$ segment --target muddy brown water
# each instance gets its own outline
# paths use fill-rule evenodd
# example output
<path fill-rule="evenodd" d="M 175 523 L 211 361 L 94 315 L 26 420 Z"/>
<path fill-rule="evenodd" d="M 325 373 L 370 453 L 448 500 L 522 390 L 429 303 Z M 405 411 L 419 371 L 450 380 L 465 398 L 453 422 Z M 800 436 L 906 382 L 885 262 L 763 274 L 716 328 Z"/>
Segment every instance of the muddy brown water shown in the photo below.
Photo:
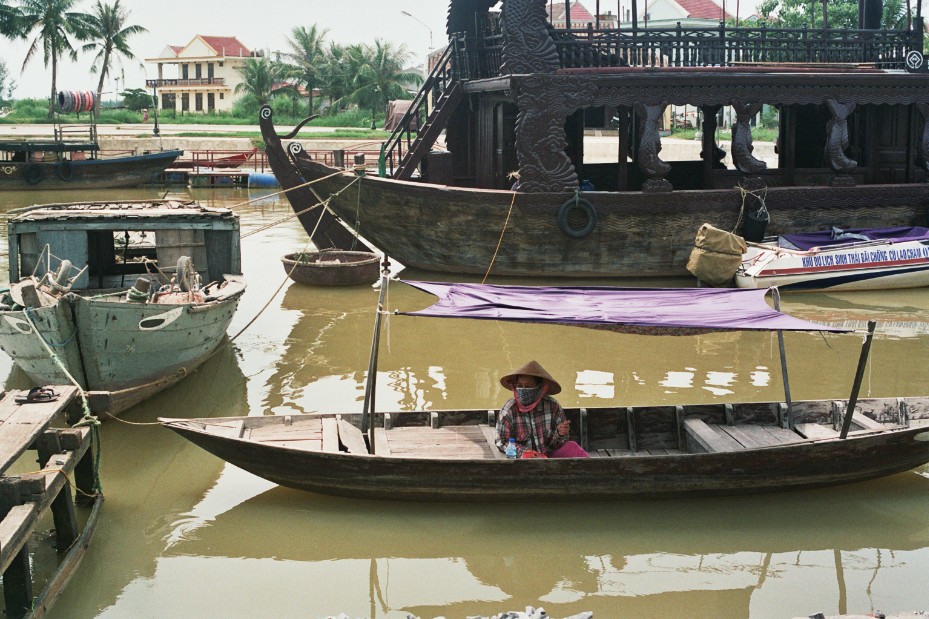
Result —
<path fill-rule="evenodd" d="M 281 488 L 228 465 L 158 426 L 107 422 L 102 429 L 102 478 L 106 499 L 100 524 L 86 556 L 50 617 L 164 617 L 347 616 L 389 618 L 484 615 L 542 605 L 554 618 L 591 610 L 598 617 L 783 617 L 929 609 L 929 468 L 847 487 L 742 498 L 622 503 L 443 505 L 367 501 L 321 496 Z M 584 329 L 391 316 L 384 326 L 378 374 L 377 409 L 497 407 L 505 398 L 497 377 L 535 357 L 563 384 L 562 404 L 587 406 L 773 400 L 783 396 L 776 340 L 771 334 L 727 333 L 674 337 L 622 335 Z M 250 328 L 181 384 L 128 411 L 123 418 L 135 424 L 152 422 L 157 417 L 361 411 L 377 293 L 369 287 L 315 288 L 286 284 Z M 880 321 L 862 388 L 862 397 L 929 394 L 929 292 L 921 291 L 784 296 L 784 309 L 801 317 L 862 329 L 870 317 Z M 859 335 L 786 335 L 792 393 L 796 399 L 848 397 L 862 339 Z M 238 334 L 285 281 L 280 255 L 306 249 L 306 234 L 293 219 L 242 239 L 243 264 L 249 287 L 229 332 Z M 62 201 L 162 197 L 163 189 L 129 191 L 0 193 L 0 230 L 6 235 L 6 212 L 19 206 Z M 245 235 L 290 214 L 287 204 L 273 197 L 237 208 Z M 215 206 L 235 206 L 258 196 L 243 189 L 195 191 L 191 196 Z M 416 309 L 428 305 L 429 295 L 395 284 L 388 295 L 389 308 Z M 2 355 L 0 367 L 7 388 L 28 386 L 28 380 Z M 50 571 L 55 559 L 35 540 L 37 578 Z M 6 274 L 6 244 L 3 238 L 0 266 Z M 410 277 L 441 279 L 441 275 L 410 273 Z M 192 197 L 177 188 L 169 196 Z"/>

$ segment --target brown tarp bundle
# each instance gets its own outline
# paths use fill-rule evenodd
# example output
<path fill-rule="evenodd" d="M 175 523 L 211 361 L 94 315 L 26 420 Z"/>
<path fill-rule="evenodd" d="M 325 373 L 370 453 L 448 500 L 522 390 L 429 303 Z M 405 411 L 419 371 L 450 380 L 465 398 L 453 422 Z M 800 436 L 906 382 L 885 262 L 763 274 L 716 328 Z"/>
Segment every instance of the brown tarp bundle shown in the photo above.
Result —
<path fill-rule="evenodd" d="M 388 131 L 393 131 L 399 126 L 400 122 L 412 104 L 412 100 L 393 100 L 388 103 L 387 111 L 384 129 Z M 415 131 L 419 131 L 419 118 L 414 118 L 410 128 Z"/>
<path fill-rule="evenodd" d="M 740 264 L 747 247 L 744 238 L 716 228 L 708 224 L 703 224 L 696 235 L 695 244 L 686 267 L 688 271 L 701 281 L 714 286 L 726 285 L 734 276 Z"/>

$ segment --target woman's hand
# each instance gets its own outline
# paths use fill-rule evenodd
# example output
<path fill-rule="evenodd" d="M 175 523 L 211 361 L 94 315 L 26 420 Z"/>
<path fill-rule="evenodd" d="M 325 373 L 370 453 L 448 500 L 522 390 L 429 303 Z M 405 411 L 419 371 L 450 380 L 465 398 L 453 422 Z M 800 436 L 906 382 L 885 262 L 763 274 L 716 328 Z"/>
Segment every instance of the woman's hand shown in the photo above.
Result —
<path fill-rule="evenodd" d="M 568 436 L 570 429 L 570 422 L 571 421 L 567 420 L 557 425 L 557 432 L 559 436 Z"/>

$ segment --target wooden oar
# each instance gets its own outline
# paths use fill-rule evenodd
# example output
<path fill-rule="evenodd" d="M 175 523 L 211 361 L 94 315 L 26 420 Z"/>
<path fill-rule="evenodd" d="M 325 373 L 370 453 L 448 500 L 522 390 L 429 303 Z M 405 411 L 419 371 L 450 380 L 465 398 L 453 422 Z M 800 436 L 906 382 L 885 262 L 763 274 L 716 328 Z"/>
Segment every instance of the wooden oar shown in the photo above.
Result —
<path fill-rule="evenodd" d="M 876 325 L 876 321 L 868 320 L 868 332 L 862 348 L 857 369 L 847 407 L 842 429 L 840 435 L 840 439 L 845 439 L 849 432 L 860 389 L 860 385 L 863 377 L 864 370 L 867 364 L 871 344 Z"/>

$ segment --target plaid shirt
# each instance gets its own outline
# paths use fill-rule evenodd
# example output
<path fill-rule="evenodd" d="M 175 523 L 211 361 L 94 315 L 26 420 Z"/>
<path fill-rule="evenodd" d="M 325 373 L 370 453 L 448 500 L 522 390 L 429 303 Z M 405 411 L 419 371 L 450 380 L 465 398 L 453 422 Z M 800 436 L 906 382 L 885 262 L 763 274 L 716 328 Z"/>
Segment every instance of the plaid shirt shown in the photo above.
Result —
<path fill-rule="evenodd" d="M 519 412 L 512 397 L 502 406 L 496 427 L 497 437 L 495 444 L 501 452 L 505 451 L 509 438 L 514 437 L 519 455 L 530 449 L 546 454 L 550 451 L 558 448 L 566 442 L 566 438 L 557 434 L 557 426 L 567 420 L 561 405 L 552 398 L 545 396 L 535 409 L 527 413 Z"/>

